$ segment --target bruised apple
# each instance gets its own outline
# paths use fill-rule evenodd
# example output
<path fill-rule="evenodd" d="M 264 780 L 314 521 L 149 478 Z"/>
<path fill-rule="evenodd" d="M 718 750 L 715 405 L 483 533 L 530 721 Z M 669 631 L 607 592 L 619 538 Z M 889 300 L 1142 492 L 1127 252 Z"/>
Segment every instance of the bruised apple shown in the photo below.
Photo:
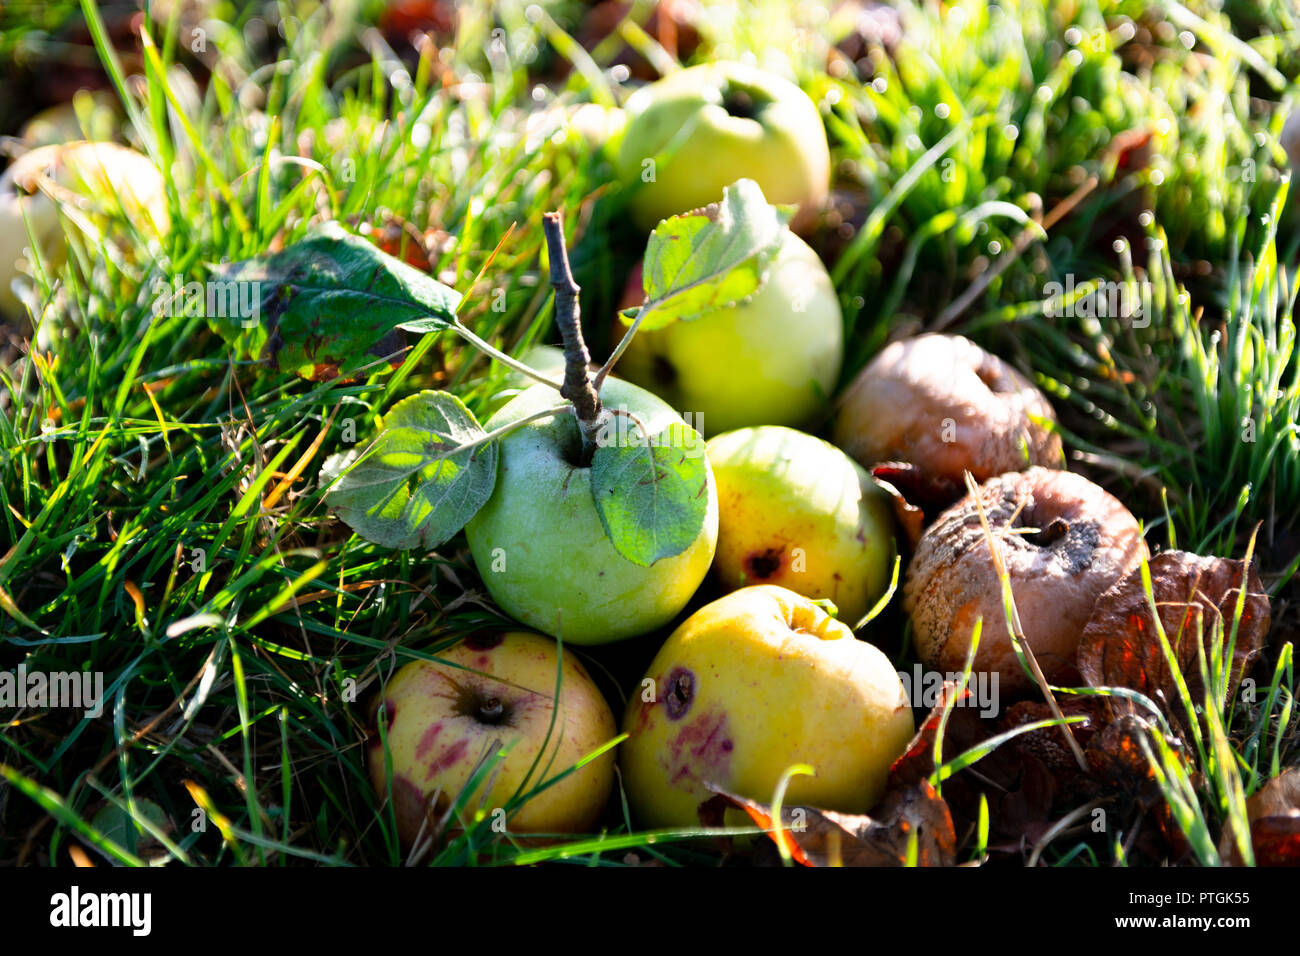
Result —
<path fill-rule="evenodd" d="M 900 679 L 887 657 L 873 645 L 855 639 L 849 629 L 804 597 L 777 586 L 757 586 L 736 591 L 698 610 L 671 635 L 651 664 L 639 689 L 631 696 L 625 716 L 620 766 L 631 810 L 638 821 L 647 826 L 698 826 L 697 807 L 712 795 L 706 783 L 752 799 L 768 802 L 788 766 L 811 764 L 817 775 L 791 777 L 785 800 L 850 813 L 865 813 L 882 795 L 891 763 L 904 751 L 914 732 L 913 716 Z"/>
<path fill-rule="evenodd" d="M 753 584 L 777 584 L 814 599 L 829 599 L 836 605 L 841 619 L 852 626 L 869 611 L 888 588 L 895 548 L 893 515 L 887 495 L 861 467 L 836 447 L 812 435 L 784 427 L 768 426 L 719 434 L 708 442 L 708 454 L 719 492 L 719 539 L 713 570 L 723 587 L 734 589 Z"/>
<path fill-rule="evenodd" d="M 386 740 L 391 764 L 385 762 L 384 739 L 377 733 L 368 741 L 369 774 L 378 795 L 385 796 L 390 769 L 395 813 L 400 839 L 408 848 L 415 840 L 428 811 L 433 825 L 462 793 L 483 756 L 493 750 L 496 741 L 509 748 L 493 779 L 486 779 L 462 806 L 467 820 L 480 808 L 489 813 L 504 808 L 518 790 L 524 794 L 565 771 L 615 736 L 614 714 L 580 662 L 572 654 L 564 654 L 557 708 L 555 693 L 560 658 L 555 641 L 537 634 L 515 631 L 475 633 L 439 655 L 440 663 L 417 660 L 405 665 L 388 683 L 380 702 L 386 717 Z M 509 831 L 524 834 L 557 834 L 583 832 L 595 825 L 613 787 L 614 759 L 610 751 L 519 805 L 507 821 Z"/>

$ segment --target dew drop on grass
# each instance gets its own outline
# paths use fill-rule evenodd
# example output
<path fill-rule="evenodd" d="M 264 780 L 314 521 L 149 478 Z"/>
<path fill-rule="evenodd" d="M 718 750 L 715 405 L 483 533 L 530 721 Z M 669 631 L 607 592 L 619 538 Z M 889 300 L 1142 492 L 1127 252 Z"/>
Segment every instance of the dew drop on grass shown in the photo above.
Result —
<path fill-rule="evenodd" d="M 1077 67 L 1083 63 L 1083 54 L 1077 49 L 1072 49 L 1067 53 L 1066 58 L 1071 65 Z"/>
<path fill-rule="evenodd" d="M 934 106 L 934 112 L 937 117 L 941 119 L 946 119 L 950 114 L 950 109 L 947 103 L 941 102 Z"/>
<path fill-rule="evenodd" d="M 1149 210 L 1144 210 L 1139 216 L 1139 222 L 1143 227 L 1147 227 L 1151 226 L 1154 220 L 1153 213 Z"/>
<path fill-rule="evenodd" d="M 877 93 L 882 94 L 886 92 L 888 86 L 887 81 L 884 77 L 876 77 L 872 82 L 872 87 Z"/>
<path fill-rule="evenodd" d="M 1082 40 L 1082 32 L 1076 27 L 1072 26 L 1065 31 L 1064 38 L 1069 45 L 1075 46 Z"/>

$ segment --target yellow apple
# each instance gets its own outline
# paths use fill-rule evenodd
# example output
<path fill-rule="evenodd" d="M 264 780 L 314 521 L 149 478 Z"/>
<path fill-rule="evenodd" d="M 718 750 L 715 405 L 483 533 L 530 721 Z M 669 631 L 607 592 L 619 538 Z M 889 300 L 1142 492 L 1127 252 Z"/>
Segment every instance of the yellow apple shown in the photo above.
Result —
<path fill-rule="evenodd" d="M 684 414 L 689 413 L 692 425 L 706 435 L 754 425 L 803 425 L 824 408 L 840 374 L 844 349 L 842 316 L 837 295 L 826 269 L 813 249 L 788 230 L 761 286 L 750 299 L 727 308 L 719 308 L 690 321 L 674 321 L 660 329 L 638 331 L 617 366 L 623 377 L 656 393 Z"/>
<path fill-rule="evenodd" d="M 32 272 L 28 226 L 34 235 L 45 267 L 50 273 L 60 269 L 68 256 L 64 230 L 76 223 L 96 230 L 123 213 L 134 227 L 150 237 L 164 235 L 169 226 L 168 205 L 162 175 L 149 159 L 134 150 L 113 143 L 83 141 L 40 147 L 22 155 L 0 177 L 0 313 L 23 316 L 22 305 L 11 289 L 11 282 L 21 274 Z"/>
<path fill-rule="evenodd" d="M 895 554 L 894 523 L 889 498 L 868 473 L 836 447 L 812 435 L 782 427 L 768 426 L 724 433 L 708 441 L 707 452 L 718 489 L 720 530 L 713 568 L 721 585 L 732 590 L 755 584 L 780 585 L 812 599 L 829 599 L 836 605 L 840 618 L 852 628 L 887 590 Z"/>
<path fill-rule="evenodd" d="M 478 632 L 438 655 L 443 664 L 412 660 L 390 680 L 375 707 L 385 710 L 396 819 L 402 844 L 411 846 L 429 810 L 436 822 L 464 790 L 478 762 L 497 740 L 510 748 L 491 778 L 482 783 L 464 806 L 467 819 L 481 808 L 490 815 L 504 808 L 522 785 L 524 793 L 559 775 L 615 736 L 615 721 L 610 708 L 580 662 L 570 653 L 564 653 L 558 709 L 554 697 L 559 659 L 555 642 L 538 634 L 516 632 Z M 613 787 L 614 759 L 611 751 L 523 803 L 505 820 L 508 831 L 521 834 L 582 833 L 596 824 Z M 382 739 L 377 732 L 368 743 L 370 777 L 378 795 L 385 796 L 388 772 Z"/>
<path fill-rule="evenodd" d="M 850 631 L 806 598 L 778 586 L 756 586 L 734 592 L 698 610 L 673 633 L 655 657 L 640 688 L 633 692 L 625 716 L 620 765 L 630 808 L 643 826 L 697 826 L 697 806 L 711 796 L 706 782 L 755 800 L 769 801 L 786 768 L 801 763 L 812 765 L 817 776 L 793 776 L 785 800 L 856 814 L 867 811 L 882 795 L 891 763 L 904 751 L 914 732 L 913 716 L 900 679 L 887 657 L 874 646 L 854 638 Z"/>
<path fill-rule="evenodd" d="M 628 203 L 636 226 L 649 233 L 661 219 L 720 200 L 725 187 L 744 177 L 757 181 L 770 202 L 801 206 L 800 222 L 808 221 L 829 189 L 830 157 L 824 125 L 816 105 L 795 83 L 761 69 L 734 62 L 716 62 L 681 70 L 637 91 L 626 102 L 627 123 L 617 160 L 620 177 L 634 189 Z"/>

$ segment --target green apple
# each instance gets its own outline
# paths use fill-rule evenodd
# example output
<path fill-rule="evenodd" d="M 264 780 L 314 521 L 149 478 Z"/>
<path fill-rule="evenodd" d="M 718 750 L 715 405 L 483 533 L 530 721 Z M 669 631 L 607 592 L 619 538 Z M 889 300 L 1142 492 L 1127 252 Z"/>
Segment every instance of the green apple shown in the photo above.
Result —
<path fill-rule="evenodd" d="M 838 298 L 826 269 L 815 252 L 796 235 L 788 230 L 762 284 L 750 300 L 715 310 L 690 321 L 674 321 L 661 328 L 638 331 L 618 365 L 622 376 L 655 392 L 684 413 L 690 413 L 692 424 L 706 436 L 751 425 L 803 425 L 825 408 L 840 373 L 844 350 L 843 323 Z"/>
<path fill-rule="evenodd" d="M 801 206 L 802 220 L 809 219 L 828 191 L 830 163 L 826 132 L 818 109 L 798 85 L 761 69 L 734 62 L 716 62 L 679 71 L 635 92 L 626 102 L 627 124 L 617 161 L 620 178 L 635 189 L 628 203 L 635 225 L 647 233 L 662 219 L 722 199 L 723 188 L 744 177 L 757 181 L 770 202 Z"/>
<path fill-rule="evenodd" d="M 469 547 L 487 589 L 505 611 L 526 625 L 576 644 L 599 644 L 643 634 L 666 624 L 684 608 L 707 573 L 714 554 L 718 528 L 716 487 L 706 467 L 706 518 L 694 542 L 679 554 L 642 567 L 621 555 L 608 538 L 593 500 L 591 469 L 580 464 L 580 435 L 575 417 L 563 414 L 524 424 L 500 439 L 498 478 L 491 498 L 465 527 Z M 605 380 L 599 394 L 605 409 L 624 409 L 637 417 L 652 436 L 683 420 L 669 405 L 637 386 L 613 378 Z M 538 383 L 496 412 L 483 426 L 488 433 L 555 405 L 556 395 L 552 388 Z M 704 455 L 703 441 L 684 453 Z"/>
<path fill-rule="evenodd" d="M 383 694 L 389 762 L 385 761 L 384 739 L 377 732 L 367 744 L 371 780 L 381 799 L 387 792 L 387 780 L 391 771 L 395 815 L 402 844 L 412 846 L 429 809 L 436 821 L 463 792 L 480 761 L 498 740 L 509 749 L 499 765 L 463 807 L 468 818 L 481 808 L 487 814 L 502 809 L 523 785 L 523 794 L 566 771 L 615 736 L 615 720 L 610 708 L 580 662 L 571 654 L 564 654 L 562 665 L 554 640 L 526 632 L 479 632 L 438 655 L 441 664 L 418 660 L 405 665 L 388 683 Z M 614 760 L 610 751 L 522 803 L 506 822 L 509 830 L 522 833 L 576 833 L 590 829 L 598 819 L 613 788 Z M 560 678 L 559 703 L 556 707 L 557 670 Z"/>
<path fill-rule="evenodd" d="M 706 783 L 767 803 L 787 768 L 802 763 L 813 766 L 816 776 L 792 776 L 785 801 L 852 813 L 866 812 L 882 795 L 891 763 L 904 751 L 914 732 L 913 716 L 900 679 L 887 657 L 873 645 L 855 639 L 850 631 L 806 598 L 778 586 L 758 586 L 736 591 L 702 608 L 685 621 L 662 646 L 626 709 L 620 767 L 630 807 L 637 820 L 648 826 L 698 826 L 697 806 L 712 795 Z"/>
<path fill-rule="evenodd" d="M 168 207 L 162 175 L 148 158 L 133 150 L 113 143 L 83 141 L 40 147 L 22 155 L 0 177 L 0 312 L 17 317 L 25 314 L 11 286 L 15 278 L 32 272 L 30 226 L 47 272 L 55 272 L 67 259 L 67 243 L 60 218 L 60 206 L 73 221 L 92 229 L 103 228 L 111 219 L 124 214 L 133 227 L 150 236 L 163 235 L 169 227 Z"/>
<path fill-rule="evenodd" d="M 755 584 L 780 585 L 812 599 L 830 599 L 850 628 L 859 621 L 888 589 L 895 552 L 894 523 L 889 498 L 867 472 L 836 447 L 812 435 L 782 427 L 768 426 L 738 430 L 718 435 L 708 442 L 707 451 L 719 493 L 719 534 L 713 570 L 722 586 L 732 590 Z"/>

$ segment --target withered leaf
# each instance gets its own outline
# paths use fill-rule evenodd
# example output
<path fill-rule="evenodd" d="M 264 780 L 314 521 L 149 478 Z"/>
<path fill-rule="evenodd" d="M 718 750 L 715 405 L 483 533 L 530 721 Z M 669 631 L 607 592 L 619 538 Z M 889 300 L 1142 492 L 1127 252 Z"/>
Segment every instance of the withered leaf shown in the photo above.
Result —
<path fill-rule="evenodd" d="M 917 526 L 917 541 L 921 525 L 928 523 L 927 516 L 934 517 L 965 494 L 964 486 L 945 478 L 935 478 L 908 462 L 880 462 L 871 468 L 871 475 L 897 493 L 895 506 L 900 522 L 911 536 L 912 526 Z"/>
<path fill-rule="evenodd" d="M 904 866 L 907 860 L 909 842 L 915 834 L 917 866 L 952 866 L 956 857 L 956 836 L 947 805 L 928 782 L 923 781 L 916 785 L 888 792 L 876 809 L 874 816 L 849 814 L 803 806 L 783 806 L 781 815 L 782 829 L 775 829 L 771 808 L 758 802 L 715 788 L 714 792 L 742 810 L 775 841 L 783 841 L 795 861 L 806 866 Z"/>
<path fill-rule="evenodd" d="M 1260 790 L 1245 802 L 1256 865 L 1271 867 L 1300 866 L 1300 767 L 1293 767 L 1268 781 Z M 1227 861 L 1237 865 L 1242 862 L 1230 830 L 1226 826 L 1220 840 L 1220 855 Z"/>
<path fill-rule="evenodd" d="M 1204 641 L 1207 662 L 1211 660 L 1216 639 L 1225 651 L 1245 576 L 1246 595 L 1229 671 L 1229 697 L 1233 693 L 1244 672 L 1261 649 L 1270 623 L 1269 601 L 1255 568 L 1239 560 L 1202 556 L 1179 551 L 1166 551 L 1150 560 L 1151 587 L 1162 626 L 1194 701 L 1204 701 L 1205 688 L 1198 660 L 1198 645 Z M 1120 686 L 1138 690 L 1166 708 L 1169 716 L 1186 730 L 1186 712 L 1180 705 L 1177 688 L 1156 631 L 1151 609 L 1143 589 L 1141 571 L 1138 567 L 1100 596 L 1080 639 L 1077 664 L 1085 681 L 1092 687 Z M 1132 713 L 1134 704 L 1117 697 L 1108 699 L 1113 714 Z"/>
<path fill-rule="evenodd" d="M 884 474 L 884 469 L 889 466 L 877 466 L 872 473 L 876 484 L 889 495 L 896 521 L 903 532 L 908 552 L 914 551 L 924 531 L 925 515 L 921 509 L 910 503 L 905 495 Z"/>

